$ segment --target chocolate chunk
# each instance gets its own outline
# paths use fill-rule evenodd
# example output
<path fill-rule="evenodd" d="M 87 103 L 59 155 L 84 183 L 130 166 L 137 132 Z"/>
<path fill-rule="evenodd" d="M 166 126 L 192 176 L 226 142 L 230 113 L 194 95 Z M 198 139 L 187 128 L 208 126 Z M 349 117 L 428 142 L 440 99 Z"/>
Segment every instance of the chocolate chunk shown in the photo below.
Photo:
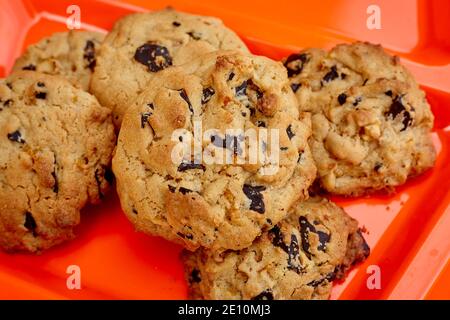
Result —
<path fill-rule="evenodd" d="M 30 64 L 28 65 L 23 67 L 22 70 L 36 71 L 36 66 L 32 64 Z"/>
<path fill-rule="evenodd" d="M 148 107 L 153 110 L 154 110 L 154 106 L 153 103 L 148 103 L 147 106 Z"/>
<path fill-rule="evenodd" d="M 272 300 L 274 299 L 273 294 L 271 289 L 266 289 L 256 296 L 250 299 L 253 300 Z"/>
<path fill-rule="evenodd" d="M 300 231 L 302 242 L 302 246 L 303 250 L 309 259 L 311 259 L 310 245 L 309 240 L 309 233 L 312 232 L 317 234 L 319 238 L 319 244 L 317 249 L 325 252 L 326 246 L 330 239 L 330 235 L 326 233 L 321 231 L 317 231 L 315 227 L 306 219 L 307 218 L 303 216 L 299 218 L 300 227 Z"/>
<path fill-rule="evenodd" d="M 261 192 L 266 190 L 266 186 L 253 186 L 245 184 L 243 187 L 243 191 L 246 196 L 251 200 L 250 209 L 251 210 L 255 211 L 262 214 L 265 212 L 265 206 Z"/>
<path fill-rule="evenodd" d="M 169 185 L 168 184 L 169 191 L 173 193 L 176 191 L 176 187 Z"/>
<path fill-rule="evenodd" d="M 2 104 L 6 107 L 9 107 L 13 101 L 14 100 L 8 99 Z"/>
<path fill-rule="evenodd" d="M 52 173 L 52 176 L 54 179 L 53 191 L 54 193 L 58 193 L 59 189 L 57 177 L 57 166 L 56 157 L 55 155 L 54 164 L 54 169 Z"/>
<path fill-rule="evenodd" d="M 220 136 L 216 135 L 212 135 L 210 139 L 214 146 L 221 148 L 227 149 L 231 151 L 236 155 L 241 155 L 242 153 L 241 143 L 244 139 L 243 135 L 235 136 L 229 135 L 225 135 L 225 139 L 222 139 Z"/>
<path fill-rule="evenodd" d="M 132 212 L 137 215 L 138 213 L 138 211 L 134 208 L 132 208 Z"/>
<path fill-rule="evenodd" d="M 286 68 L 288 72 L 288 76 L 289 78 L 296 75 L 300 74 L 302 71 L 306 62 L 308 61 L 308 57 L 306 53 L 297 54 L 293 54 L 288 57 L 284 63 L 284 65 Z"/>
<path fill-rule="evenodd" d="M 189 282 L 192 283 L 197 283 L 201 282 L 200 270 L 194 268 L 191 273 L 189 278 Z"/>
<path fill-rule="evenodd" d="M 325 75 L 323 79 L 325 82 L 329 82 L 334 80 L 335 79 L 339 77 L 336 66 L 333 66 L 329 72 Z"/>
<path fill-rule="evenodd" d="M 347 75 L 348 74 L 342 73 L 341 74 L 341 79 L 344 80 L 346 79 Z"/>
<path fill-rule="evenodd" d="M 182 23 L 176 21 L 172 22 L 172 24 L 174 27 L 178 27 L 182 25 L 180 24 Z"/>
<path fill-rule="evenodd" d="M 230 81 L 234 78 L 235 74 L 234 72 L 231 72 L 228 77 L 228 81 Z"/>
<path fill-rule="evenodd" d="M 15 142 L 23 144 L 25 143 L 25 140 L 23 139 L 19 130 L 17 130 L 11 133 L 7 134 L 7 138 L 12 141 Z"/>
<path fill-rule="evenodd" d="M 338 101 L 340 105 L 346 104 L 345 103 L 347 99 L 347 95 L 344 93 L 340 94 L 338 97 Z"/>
<path fill-rule="evenodd" d="M 35 95 L 36 99 L 40 99 L 45 100 L 47 96 L 47 93 L 45 92 L 36 92 Z"/>
<path fill-rule="evenodd" d="M 354 106 L 356 107 L 362 100 L 362 97 L 357 97 L 354 102 L 353 105 Z"/>
<path fill-rule="evenodd" d="M 238 97 L 244 95 L 246 95 L 247 84 L 248 84 L 247 80 L 244 80 L 242 84 L 235 88 L 235 95 Z"/>
<path fill-rule="evenodd" d="M 285 244 L 283 235 L 278 225 L 276 225 L 269 231 L 269 235 L 272 239 L 272 244 L 277 247 L 279 247 L 288 254 L 288 269 L 295 271 L 296 273 L 300 273 L 303 269 L 298 265 L 299 250 L 299 246 L 297 238 L 295 234 L 291 234 L 291 241 L 289 247 Z"/>
<path fill-rule="evenodd" d="M 37 82 L 37 86 L 42 88 L 45 87 L 45 83 L 41 82 Z"/>
<path fill-rule="evenodd" d="M 188 193 L 192 193 L 193 191 L 189 189 L 182 187 L 180 187 L 179 190 L 179 192 L 183 194 L 184 195 L 186 195 Z"/>
<path fill-rule="evenodd" d="M 241 115 L 244 117 L 248 116 L 247 115 L 247 113 L 245 112 L 241 112 Z"/>
<path fill-rule="evenodd" d="M 210 101 L 211 97 L 215 94 L 215 90 L 213 88 L 209 87 L 204 89 L 203 90 L 202 97 L 201 101 L 202 105 L 205 104 Z"/>
<path fill-rule="evenodd" d="M 199 169 L 203 170 L 204 171 L 206 170 L 205 166 L 203 164 L 189 163 L 183 162 L 179 164 L 178 170 L 179 172 L 183 172 L 188 170 Z"/>
<path fill-rule="evenodd" d="M 90 69 L 92 71 L 94 71 L 96 65 L 95 52 L 95 45 L 93 41 L 89 40 L 88 40 L 84 48 L 84 53 L 83 57 L 86 62 L 87 62 L 86 67 Z"/>
<path fill-rule="evenodd" d="M 152 116 L 153 113 L 151 112 L 144 112 L 146 113 L 141 113 L 141 128 L 145 128 L 145 126 L 148 122 L 149 117 Z"/>
<path fill-rule="evenodd" d="M 36 231 L 37 225 L 35 220 L 31 213 L 27 211 L 25 214 L 25 218 L 24 227 L 30 231 L 31 231 L 34 237 L 38 236 Z"/>
<path fill-rule="evenodd" d="M 336 273 L 334 272 L 330 272 L 324 277 L 320 279 L 311 281 L 307 285 L 309 286 L 316 287 L 323 283 L 325 281 L 329 281 L 329 282 L 333 281 L 336 277 Z"/>
<path fill-rule="evenodd" d="M 192 39 L 197 40 L 201 40 L 201 34 L 197 32 L 191 31 L 192 32 L 187 32 L 187 33 Z"/>
<path fill-rule="evenodd" d="M 296 93 L 301 86 L 301 83 L 293 83 L 290 85 L 293 92 Z"/>
<path fill-rule="evenodd" d="M 186 235 L 180 232 L 177 232 L 177 235 L 184 239 L 192 240 L 193 239 L 193 235 L 191 234 L 186 234 Z"/>
<path fill-rule="evenodd" d="M 188 105 L 188 107 L 191 113 L 195 113 L 194 112 L 192 105 L 186 92 L 185 89 L 181 89 L 179 90 L 178 90 L 182 99 L 185 100 L 185 101 Z"/>
<path fill-rule="evenodd" d="M 157 72 L 166 68 L 172 65 L 172 58 L 167 48 L 159 45 L 147 43 L 139 47 L 135 52 L 134 59 L 138 62 L 148 67 L 148 70 L 152 72 Z"/>
<path fill-rule="evenodd" d="M 385 115 L 394 119 L 400 114 L 403 113 L 403 128 L 399 131 L 403 131 L 412 124 L 413 120 L 410 114 L 406 109 L 403 104 L 402 100 L 402 96 L 398 95 L 400 96 L 396 96 L 388 111 L 385 114 Z"/>
<path fill-rule="evenodd" d="M 362 85 L 365 86 L 367 83 L 369 79 L 365 79 Z"/>
<path fill-rule="evenodd" d="M 280 150 L 285 151 L 286 151 L 290 148 L 286 147 L 280 147 Z"/>
<path fill-rule="evenodd" d="M 389 90 L 385 92 L 385 96 L 386 95 L 390 97 L 394 96 L 393 95 L 393 94 L 392 90 Z"/>
<path fill-rule="evenodd" d="M 257 127 L 266 127 L 266 123 L 263 121 L 257 120 L 256 123 Z"/>
<path fill-rule="evenodd" d="M 379 172 L 383 165 L 383 164 L 378 162 L 378 163 L 375 164 L 374 169 L 376 172 Z"/>
<path fill-rule="evenodd" d="M 286 132 L 290 140 L 296 135 L 292 132 L 292 125 L 289 125 L 286 130 Z"/>

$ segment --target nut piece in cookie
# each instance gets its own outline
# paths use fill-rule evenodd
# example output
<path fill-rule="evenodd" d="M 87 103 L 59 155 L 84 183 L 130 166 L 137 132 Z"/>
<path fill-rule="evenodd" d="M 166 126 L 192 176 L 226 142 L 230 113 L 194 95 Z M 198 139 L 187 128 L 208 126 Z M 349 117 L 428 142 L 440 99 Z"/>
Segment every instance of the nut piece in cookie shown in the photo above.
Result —
<path fill-rule="evenodd" d="M 412 76 L 400 63 L 398 58 L 386 54 L 382 47 L 365 43 L 357 43 L 350 45 L 339 45 L 328 52 L 318 49 L 310 49 L 292 55 L 284 60 L 290 79 L 292 89 L 298 99 L 299 110 L 312 112 L 313 135 L 309 143 L 317 166 L 320 183 L 328 192 L 345 195 L 359 195 L 381 190 L 390 190 L 394 187 L 403 184 L 410 177 L 418 175 L 433 166 L 436 157 L 430 134 L 434 119 L 425 95 Z"/>
<path fill-rule="evenodd" d="M 350 268 L 368 257 L 370 250 L 359 229 L 357 221 L 348 216 L 341 208 L 326 199 L 314 197 L 293 207 L 288 217 L 263 234 L 250 247 L 237 251 L 228 250 L 221 252 L 216 252 L 202 248 L 193 253 L 184 250 L 182 256 L 185 266 L 190 298 L 214 300 L 229 299 L 257 300 L 320 299 L 328 299 L 333 281 L 343 279 Z"/>
<path fill-rule="evenodd" d="M 104 37 L 101 33 L 85 31 L 70 31 L 62 33 L 56 33 L 50 37 L 46 38 L 35 44 L 28 47 L 25 53 L 16 60 L 13 71 L 26 70 L 39 72 L 52 75 L 59 75 L 67 79 L 76 86 L 88 91 L 92 73 L 96 66 L 96 57 L 97 51 Z"/>
<path fill-rule="evenodd" d="M 103 105 L 109 107 L 113 112 L 115 125 L 119 128 L 123 117 L 130 104 L 145 88 L 148 81 L 157 73 L 173 65 L 179 65 L 190 61 L 203 54 L 218 50 L 237 50 L 248 53 L 246 46 L 234 32 L 223 25 L 222 21 L 216 18 L 200 16 L 179 12 L 172 9 L 166 9 L 160 11 L 145 13 L 140 13 L 129 15 L 117 21 L 112 30 L 107 36 L 100 50 L 91 86 L 92 91 Z"/>
<path fill-rule="evenodd" d="M 316 170 L 307 142 L 311 134 L 310 117 L 304 113 L 299 114 L 295 99 L 282 65 L 265 57 L 253 56 L 234 51 L 219 51 L 205 55 L 182 66 L 168 68 L 157 73 L 126 114 L 121 129 L 113 163 L 113 170 L 116 175 L 118 192 L 124 212 L 137 229 L 148 234 L 158 235 L 181 244 L 192 251 L 201 246 L 218 249 L 239 249 L 248 246 L 264 230 L 272 227 L 287 215 L 288 210 L 292 204 L 307 197 L 307 190 L 316 176 Z"/>
<path fill-rule="evenodd" d="M 39 252 L 74 237 L 74 228 L 80 223 L 80 211 L 87 203 L 98 203 L 109 188 L 111 175 L 109 167 L 116 139 L 109 109 L 102 107 L 94 97 L 60 77 L 47 75 L 34 71 L 18 71 L 0 82 L 0 246 L 9 251 L 21 250 Z"/>

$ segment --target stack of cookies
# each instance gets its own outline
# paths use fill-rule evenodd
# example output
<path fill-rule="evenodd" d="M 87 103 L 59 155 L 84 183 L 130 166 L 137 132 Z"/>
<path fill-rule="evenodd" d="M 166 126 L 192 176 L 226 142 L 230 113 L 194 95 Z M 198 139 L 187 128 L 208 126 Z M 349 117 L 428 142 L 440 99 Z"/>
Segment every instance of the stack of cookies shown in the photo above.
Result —
<path fill-rule="evenodd" d="M 407 70 L 378 46 L 362 43 L 338 46 L 330 51 L 311 49 L 292 55 L 280 62 L 251 54 L 239 37 L 215 18 L 192 15 L 168 9 L 162 11 L 129 15 L 118 21 L 106 37 L 88 32 L 73 32 L 55 35 L 30 48 L 17 62 L 12 75 L 0 83 L 1 146 L 6 150 L 0 158 L 0 243 L 5 249 L 39 251 L 73 237 L 73 227 L 79 223 L 79 211 L 88 202 L 95 202 L 103 196 L 109 176 L 110 158 L 123 211 L 139 232 L 163 237 L 184 247 L 183 258 L 191 299 L 328 299 L 333 281 L 343 279 L 352 266 L 366 259 L 370 251 L 355 220 L 324 196 L 331 194 L 356 196 L 391 189 L 434 165 L 435 153 L 430 138 L 433 116 L 423 93 Z"/>

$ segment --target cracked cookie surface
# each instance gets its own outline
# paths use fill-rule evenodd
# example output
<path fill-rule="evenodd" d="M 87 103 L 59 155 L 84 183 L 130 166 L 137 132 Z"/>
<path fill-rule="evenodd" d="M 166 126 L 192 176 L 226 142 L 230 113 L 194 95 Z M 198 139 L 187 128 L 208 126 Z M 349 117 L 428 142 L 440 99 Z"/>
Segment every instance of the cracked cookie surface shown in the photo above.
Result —
<path fill-rule="evenodd" d="M 307 190 L 317 174 L 307 142 L 311 132 L 309 114 L 299 114 L 294 96 L 290 89 L 285 70 L 281 64 L 264 57 L 257 57 L 233 51 L 211 53 L 180 67 L 173 67 L 160 72 L 148 83 L 147 88 L 137 99 L 124 118 L 113 162 L 113 169 L 117 179 L 117 187 L 123 209 L 129 219 L 139 231 L 164 237 L 181 244 L 191 250 L 203 246 L 218 250 L 230 248 L 238 249 L 248 246 L 263 230 L 271 227 L 286 216 L 289 208 L 292 204 L 307 197 Z M 264 146 L 269 156 L 278 151 L 279 161 L 274 161 L 274 171 L 264 171 L 271 168 L 270 162 L 260 161 L 252 162 L 247 159 L 251 156 L 249 139 L 245 134 L 247 130 L 254 132 L 256 137 L 266 130 L 272 130 L 278 134 L 278 144 L 268 140 Z M 203 137 L 199 141 L 201 152 L 193 151 L 191 156 L 173 160 L 172 153 L 181 142 L 191 145 L 196 121 L 201 122 Z M 207 161 L 206 155 L 217 155 L 222 161 Z M 200 163 L 192 160 L 200 153 L 205 156 Z M 226 131 L 231 130 L 242 130 L 234 135 Z M 238 158 L 245 160 L 239 163 Z"/>
<path fill-rule="evenodd" d="M 118 21 L 106 38 L 100 50 L 91 88 L 102 105 L 112 108 L 115 125 L 119 128 L 123 116 L 130 105 L 139 93 L 143 91 L 147 82 L 158 72 L 173 65 L 179 65 L 189 61 L 205 53 L 217 50 L 236 50 L 248 52 L 246 46 L 234 32 L 224 26 L 220 19 L 178 12 L 172 9 L 166 9 L 157 12 L 132 14 Z"/>
<path fill-rule="evenodd" d="M 9 251 L 17 250 L 40 251 L 74 237 L 73 229 L 80 223 L 80 209 L 88 203 L 97 203 L 107 190 L 112 173 L 108 170 L 115 141 L 114 129 L 109 109 L 100 106 L 96 98 L 84 91 L 73 86 L 62 78 L 31 71 L 18 71 L 0 82 L 0 246 Z"/>
<path fill-rule="evenodd" d="M 333 281 L 343 279 L 350 268 L 355 264 L 365 260 L 370 251 L 358 227 L 358 223 L 335 204 L 323 198 L 315 197 L 296 205 L 291 209 L 288 217 L 263 234 L 249 247 L 239 251 L 228 250 L 220 253 L 202 248 L 193 253 L 184 250 L 182 256 L 186 269 L 186 276 L 189 287 L 189 295 L 191 299 L 221 300 L 226 299 L 262 300 L 315 299 L 328 299 Z"/>
<path fill-rule="evenodd" d="M 338 45 L 329 52 L 318 49 L 311 49 L 289 56 L 284 62 L 289 74 L 292 89 L 298 98 L 300 110 L 312 112 L 313 135 L 309 142 L 316 163 L 321 186 L 331 193 L 346 195 L 360 195 L 383 189 L 389 191 L 395 186 L 403 184 L 409 177 L 417 175 L 433 166 L 436 158 L 430 135 L 434 119 L 425 95 L 412 76 L 400 63 L 398 58 L 386 54 L 380 46 L 363 43 L 357 43 L 350 45 Z"/>
<path fill-rule="evenodd" d="M 75 85 L 86 91 L 88 91 L 92 73 L 96 65 L 96 52 L 104 37 L 101 33 L 85 31 L 71 31 L 62 33 L 56 33 L 50 37 L 44 39 L 39 42 L 28 47 L 25 53 L 16 60 L 13 71 L 25 70 L 36 71 L 47 74 L 63 76 Z"/>

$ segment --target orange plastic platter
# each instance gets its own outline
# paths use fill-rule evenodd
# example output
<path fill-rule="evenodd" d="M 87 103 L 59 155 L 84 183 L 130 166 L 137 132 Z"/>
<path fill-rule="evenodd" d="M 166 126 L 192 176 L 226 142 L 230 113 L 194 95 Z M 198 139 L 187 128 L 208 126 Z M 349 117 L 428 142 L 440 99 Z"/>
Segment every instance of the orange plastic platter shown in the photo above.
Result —
<path fill-rule="evenodd" d="M 7 76 L 16 57 L 30 44 L 57 31 L 66 31 L 67 7 L 75 3 L 81 8 L 82 29 L 108 31 L 119 17 L 135 11 L 160 9 L 169 5 L 184 11 L 220 17 L 243 38 L 253 53 L 278 59 L 298 49 L 313 46 L 329 48 L 337 43 L 359 39 L 383 44 L 388 50 L 402 57 L 402 61 L 414 74 L 426 92 L 436 118 L 433 137 L 439 155 L 434 169 L 398 188 L 395 194 L 353 199 L 333 198 L 365 227 L 367 240 L 373 252 L 368 260 L 353 271 L 345 282 L 334 287 L 331 299 L 450 299 L 450 165 L 450 39 L 449 35 L 450 23 L 446 15 L 450 10 L 450 2 L 410 0 L 387 1 L 349 0 L 295 1 L 279 0 L 275 3 L 266 1 L 188 1 L 131 0 L 126 2 L 102 0 L 53 1 L 31 0 L 0 0 L 0 77 Z M 121 211 L 117 195 L 112 192 L 102 205 L 86 208 L 75 240 L 36 256 L 25 254 L 10 255 L 0 252 L 0 299 L 185 299 L 187 295 L 179 253 L 181 248 L 162 239 L 136 233 Z M 375 1 L 381 9 L 382 30 L 369 30 L 366 25 L 368 6 Z M 66 285 L 67 269 L 71 264 L 81 267 L 81 290 L 69 290 Z M 371 266 L 378 266 L 381 273 L 381 288 L 369 289 L 366 282 L 371 274 Z"/>

